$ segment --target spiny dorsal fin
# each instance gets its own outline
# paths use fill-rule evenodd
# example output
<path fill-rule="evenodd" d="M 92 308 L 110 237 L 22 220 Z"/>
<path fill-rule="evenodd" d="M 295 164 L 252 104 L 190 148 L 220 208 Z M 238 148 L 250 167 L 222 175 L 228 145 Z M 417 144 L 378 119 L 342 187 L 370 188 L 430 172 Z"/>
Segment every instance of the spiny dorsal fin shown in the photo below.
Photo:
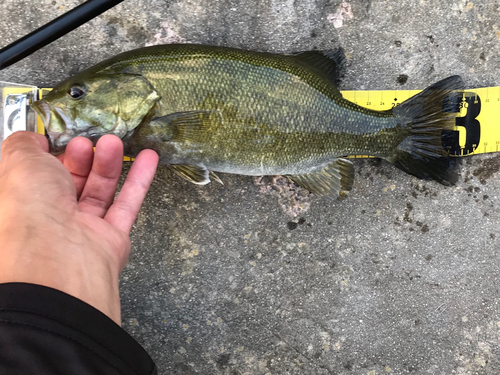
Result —
<path fill-rule="evenodd" d="M 165 116 L 154 118 L 150 122 L 154 125 L 159 123 L 165 128 L 169 127 L 172 129 L 171 134 L 171 141 L 184 142 L 182 141 L 193 142 L 199 140 L 205 130 L 210 126 L 212 118 L 211 116 L 217 116 L 220 122 L 220 114 L 215 111 L 188 111 L 184 112 L 178 112 L 169 114 Z"/>
<path fill-rule="evenodd" d="M 352 189 L 354 174 L 353 164 L 349 160 L 343 159 L 337 159 L 320 170 L 300 175 L 289 175 L 288 177 L 299 185 L 305 188 L 316 195 L 325 196 L 334 199 L 338 198 L 341 191 L 348 191 Z"/>
<path fill-rule="evenodd" d="M 339 48 L 331 50 L 299 52 L 293 56 L 310 67 L 312 67 L 327 76 L 330 81 L 334 83 L 335 86 L 338 86 L 345 74 L 346 66 L 346 58 L 343 49 L 339 47 Z"/>

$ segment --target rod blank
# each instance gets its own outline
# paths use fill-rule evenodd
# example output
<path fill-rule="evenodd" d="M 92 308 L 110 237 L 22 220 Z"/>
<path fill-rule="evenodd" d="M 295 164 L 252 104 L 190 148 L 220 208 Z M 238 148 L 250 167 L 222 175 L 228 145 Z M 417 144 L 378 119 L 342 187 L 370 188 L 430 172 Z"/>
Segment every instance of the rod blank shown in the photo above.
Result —
<path fill-rule="evenodd" d="M 124 0 L 89 0 L 45 25 L 0 50 L 0 70 L 4 69 L 73 30 L 92 19 L 123 1 Z"/>

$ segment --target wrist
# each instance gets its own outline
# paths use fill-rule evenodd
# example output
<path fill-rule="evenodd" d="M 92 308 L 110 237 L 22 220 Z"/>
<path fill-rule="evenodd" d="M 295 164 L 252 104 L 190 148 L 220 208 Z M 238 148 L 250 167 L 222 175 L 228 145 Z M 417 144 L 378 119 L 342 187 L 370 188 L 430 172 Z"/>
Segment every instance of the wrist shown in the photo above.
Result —
<path fill-rule="evenodd" d="M 107 251 L 102 251 L 103 244 L 99 244 L 89 240 L 77 225 L 64 227 L 57 226 L 37 226 L 24 221 L 22 225 L 16 225 L 12 222 L 8 225 L 3 225 L 0 231 L 0 283 L 15 282 L 22 282 L 46 286 L 59 290 L 80 299 L 96 308 L 120 324 L 120 306 L 118 290 L 119 268 Z"/>

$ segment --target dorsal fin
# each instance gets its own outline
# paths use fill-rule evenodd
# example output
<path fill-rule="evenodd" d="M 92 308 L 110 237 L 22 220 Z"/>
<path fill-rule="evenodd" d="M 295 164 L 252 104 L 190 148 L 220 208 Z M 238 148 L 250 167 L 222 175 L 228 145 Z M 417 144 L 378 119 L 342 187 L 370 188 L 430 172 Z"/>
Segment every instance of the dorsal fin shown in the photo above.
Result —
<path fill-rule="evenodd" d="M 336 86 L 338 86 L 345 74 L 346 66 L 346 58 L 343 49 L 340 47 L 336 49 L 320 51 L 310 51 L 302 52 L 292 55 L 297 59 L 308 66 L 313 68 L 325 75 Z"/>

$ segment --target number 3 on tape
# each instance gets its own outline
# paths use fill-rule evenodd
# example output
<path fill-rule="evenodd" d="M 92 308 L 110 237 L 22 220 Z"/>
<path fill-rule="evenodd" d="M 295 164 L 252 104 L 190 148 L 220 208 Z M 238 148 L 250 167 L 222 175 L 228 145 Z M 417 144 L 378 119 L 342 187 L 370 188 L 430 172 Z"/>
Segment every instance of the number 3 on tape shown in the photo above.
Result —
<path fill-rule="evenodd" d="M 474 153 L 480 143 L 481 133 L 481 124 L 477 118 L 481 111 L 481 99 L 475 92 L 464 92 L 459 105 L 461 113 L 465 112 L 465 115 L 456 118 L 456 123 L 455 130 L 448 131 L 444 131 L 442 138 L 444 148 L 451 156 L 464 156 Z"/>

